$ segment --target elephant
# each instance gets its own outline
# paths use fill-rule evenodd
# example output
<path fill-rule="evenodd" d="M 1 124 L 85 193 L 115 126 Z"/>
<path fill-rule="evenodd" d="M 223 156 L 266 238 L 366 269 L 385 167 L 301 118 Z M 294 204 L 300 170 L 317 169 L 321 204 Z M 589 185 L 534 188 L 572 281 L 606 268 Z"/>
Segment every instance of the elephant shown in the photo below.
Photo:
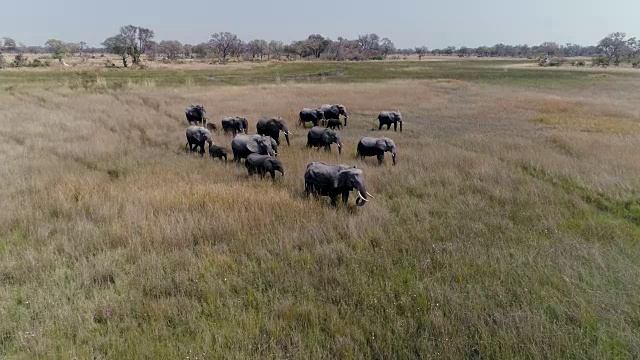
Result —
<path fill-rule="evenodd" d="M 263 155 L 252 153 L 247 158 L 245 162 L 246 167 L 250 176 L 256 173 L 260 174 L 261 178 L 263 178 L 267 172 L 271 174 L 272 179 L 275 179 L 275 172 L 278 171 L 284 176 L 285 172 L 282 161 L 269 155 Z"/>
<path fill-rule="evenodd" d="M 364 137 L 357 143 L 357 155 L 364 159 L 364 157 L 372 156 L 376 156 L 378 160 L 378 165 L 382 164 L 384 157 L 384 152 L 391 152 L 392 156 L 392 161 L 393 165 L 396 165 L 396 147 L 394 141 L 390 139 L 385 137 L 379 138 L 368 137 Z"/>
<path fill-rule="evenodd" d="M 276 141 L 277 145 L 280 145 L 279 138 L 280 131 L 283 132 L 288 146 L 290 144 L 289 137 L 290 133 L 283 119 L 279 117 L 273 117 L 271 118 L 260 118 L 256 124 L 257 132 L 258 134 L 272 137 Z"/>
<path fill-rule="evenodd" d="M 394 131 L 397 131 L 397 123 L 400 122 L 400 132 L 402 132 L 402 124 L 403 122 L 401 113 L 397 111 L 387 112 L 385 111 L 380 113 L 376 119 L 379 121 L 379 126 L 378 130 L 381 130 L 383 125 L 387 125 L 387 130 L 389 130 L 392 123 L 394 127 Z"/>
<path fill-rule="evenodd" d="M 232 150 L 235 162 L 239 163 L 241 158 L 245 158 L 252 153 L 262 154 L 263 155 L 268 154 L 273 156 L 277 156 L 277 144 L 273 138 L 257 134 L 253 135 L 237 134 L 232 141 Z"/>
<path fill-rule="evenodd" d="M 339 119 L 329 119 L 327 122 L 327 128 L 333 129 L 338 128 L 340 131 L 343 127 L 343 126 Z"/>
<path fill-rule="evenodd" d="M 227 149 L 216 145 L 211 145 L 209 148 L 209 153 L 212 158 L 218 158 L 221 160 L 227 161 L 227 157 L 228 151 Z"/>
<path fill-rule="evenodd" d="M 199 146 L 200 148 L 200 154 L 202 157 L 205 151 L 204 148 L 205 141 L 209 144 L 209 149 L 214 144 L 211 138 L 211 134 L 209 130 L 205 128 L 195 125 L 191 126 L 186 129 L 187 144 L 185 146 L 186 148 L 188 146 L 190 151 L 196 151 Z"/>
<path fill-rule="evenodd" d="M 348 117 L 348 113 L 345 106 L 340 104 L 326 104 L 319 107 L 323 112 L 325 120 L 334 119 L 340 120 L 340 115 L 344 115 L 344 126 L 347 126 Z"/>
<path fill-rule="evenodd" d="M 189 124 L 196 123 L 200 123 L 204 126 L 207 121 L 206 115 L 206 111 L 203 106 L 199 105 L 192 105 L 184 111 Z"/>
<path fill-rule="evenodd" d="M 299 125 L 304 126 L 306 122 L 311 122 L 315 126 L 319 126 L 319 121 L 324 120 L 324 112 L 318 108 L 314 109 L 308 108 L 302 108 L 299 113 Z"/>
<path fill-rule="evenodd" d="M 226 117 L 222 119 L 222 128 L 225 134 L 231 132 L 234 136 L 239 133 L 247 133 L 248 127 L 248 122 L 245 118 L 237 117 Z"/>
<path fill-rule="evenodd" d="M 341 194 L 343 203 L 347 204 L 350 192 L 355 189 L 358 193 L 358 197 L 355 204 L 362 207 L 369 199 L 374 197 L 366 191 L 366 187 L 362 170 L 345 165 L 332 165 L 322 162 L 311 162 L 307 167 L 304 175 L 305 193 L 307 197 L 310 194 L 330 197 L 332 206 L 337 206 L 337 197 Z"/>
<path fill-rule="evenodd" d="M 307 147 L 318 147 L 316 148 L 324 147 L 326 151 L 331 151 L 330 147 L 332 143 L 336 143 L 338 147 L 339 154 L 341 154 L 342 143 L 340 137 L 339 133 L 333 130 L 319 126 L 315 126 L 309 130 L 308 135 Z"/>
<path fill-rule="evenodd" d="M 213 132 L 217 132 L 217 128 L 218 129 L 216 124 L 214 123 L 206 123 L 206 127 L 208 130 Z"/>

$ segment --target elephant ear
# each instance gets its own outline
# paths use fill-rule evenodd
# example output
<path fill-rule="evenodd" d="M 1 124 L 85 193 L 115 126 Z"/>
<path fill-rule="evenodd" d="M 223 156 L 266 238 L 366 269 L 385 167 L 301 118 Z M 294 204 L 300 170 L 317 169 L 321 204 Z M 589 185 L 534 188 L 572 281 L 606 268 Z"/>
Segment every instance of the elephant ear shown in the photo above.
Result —
<path fill-rule="evenodd" d="M 383 151 L 386 151 L 388 143 L 386 139 L 382 138 L 376 141 L 376 148 L 378 148 Z"/>
<path fill-rule="evenodd" d="M 331 132 L 330 130 L 325 130 L 327 131 L 324 131 L 321 138 L 324 143 L 329 143 L 332 141 Z"/>
<path fill-rule="evenodd" d="M 251 138 L 247 143 L 247 149 L 252 152 L 255 153 L 259 152 L 259 148 L 258 141 L 256 138 Z"/>
<path fill-rule="evenodd" d="M 334 180 L 334 188 L 341 188 L 348 187 L 350 177 L 351 169 L 344 169 L 346 170 L 342 170 L 339 172 Z"/>
<path fill-rule="evenodd" d="M 280 129 L 280 125 L 278 120 L 276 119 L 270 119 L 267 123 L 267 128 L 271 131 L 279 131 Z"/>

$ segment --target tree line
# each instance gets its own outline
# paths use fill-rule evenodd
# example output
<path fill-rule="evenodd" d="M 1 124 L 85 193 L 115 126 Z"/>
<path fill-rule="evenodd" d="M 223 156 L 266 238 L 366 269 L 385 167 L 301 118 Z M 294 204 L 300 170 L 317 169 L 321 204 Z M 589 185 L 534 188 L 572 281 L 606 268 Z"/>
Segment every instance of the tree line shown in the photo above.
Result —
<path fill-rule="evenodd" d="M 429 50 L 426 46 L 404 49 L 397 49 L 391 39 L 379 37 L 376 33 L 360 35 L 355 39 L 346 39 L 340 36 L 335 40 L 316 34 L 311 34 L 305 39 L 286 44 L 281 41 L 256 39 L 245 42 L 235 34 L 228 32 L 213 33 L 209 41 L 198 44 L 184 44 L 176 40 L 164 40 L 157 42 L 153 30 L 128 24 L 120 28 L 118 33 L 105 39 L 99 47 L 89 47 L 85 42 L 71 43 L 51 38 L 42 46 L 26 46 L 10 38 L 0 38 L 0 53 L 17 53 L 15 63 L 23 53 L 48 54 L 62 63 L 65 56 L 111 53 L 120 56 L 123 66 L 140 64 L 142 56 L 151 61 L 162 59 L 170 60 L 185 59 L 218 59 L 224 63 L 231 58 L 246 60 L 261 59 L 316 59 L 341 61 L 346 60 L 379 60 L 387 58 L 391 55 L 418 55 L 419 59 L 427 55 L 468 57 L 499 57 L 532 58 L 572 57 L 581 56 L 593 57 L 596 65 L 618 65 L 625 60 L 631 62 L 633 58 L 640 56 L 640 40 L 620 32 L 609 34 L 596 45 L 584 46 L 570 43 L 563 45 L 553 42 L 546 42 L 535 46 L 498 44 L 491 46 L 469 47 L 450 47 Z M 0 66 L 7 66 L 3 57 L 0 57 Z"/>

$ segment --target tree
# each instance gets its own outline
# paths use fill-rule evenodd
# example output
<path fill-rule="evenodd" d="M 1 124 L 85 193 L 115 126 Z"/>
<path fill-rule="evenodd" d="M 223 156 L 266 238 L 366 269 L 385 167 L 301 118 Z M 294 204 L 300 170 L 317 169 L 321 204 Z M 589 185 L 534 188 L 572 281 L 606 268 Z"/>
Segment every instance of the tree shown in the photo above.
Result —
<path fill-rule="evenodd" d="M 120 34 L 106 39 L 102 44 L 106 50 L 110 53 L 120 56 L 122 60 L 124 68 L 128 67 L 127 60 L 128 51 L 127 40 Z"/>
<path fill-rule="evenodd" d="M 544 42 L 538 47 L 538 51 L 543 54 L 548 58 L 552 57 L 558 52 L 560 48 L 558 44 L 554 42 Z"/>
<path fill-rule="evenodd" d="M 257 55 L 258 56 L 262 59 L 263 56 L 269 52 L 269 44 L 264 40 L 260 40 L 256 39 L 251 41 L 247 44 L 247 50 L 252 57 L 254 59 Z"/>
<path fill-rule="evenodd" d="M 71 44 L 68 44 L 60 40 L 54 39 L 50 39 L 45 42 L 45 48 L 52 54 L 54 58 L 60 60 L 58 61 L 63 62 L 64 56 L 71 52 L 72 49 Z"/>
<path fill-rule="evenodd" d="M 428 53 L 428 48 L 424 46 L 420 46 L 415 48 L 415 52 L 418 56 L 420 61 L 424 55 Z"/>
<path fill-rule="evenodd" d="M 380 42 L 379 47 L 380 51 L 384 57 L 387 57 L 388 55 L 393 53 L 396 49 L 394 44 L 391 40 L 387 38 L 383 38 Z"/>
<path fill-rule="evenodd" d="M 192 51 L 196 58 L 204 59 L 205 58 L 212 52 L 212 47 L 211 43 L 202 43 L 197 45 L 193 46 Z"/>
<path fill-rule="evenodd" d="M 162 53 L 166 55 L 170 59 L 176 59 L 180 56 L 185 53 L 185 48 L 179 41 L 175 40 L 163 40 L 158 44 L 157 51 Z"/>
<path fill-rule="evenodd" d="M 628 44 L 626 40 L 626 33 L 620 32 L 610 34 L 598 43 L 598 47 L 600 50 L 602 55 L 606 57 L 609 65 L 614 58 L 614 64 L 617 65 L 620 63 L 619 58 L 624 55 L 625 51 L 628 50 Z"/>
<path fill-rule="evenodd" d="M 359 35 L 357 40 L 361 51 L 365 57 L 369 58 L 373 56 L 377 55 L 379 48 L 379 37 L 377 34 L 371 33 L 373 34 Z"/>
<path fill-rule="evenodd" d="M 211 36 L 212 38 L 210 41 L 214 48 L 222 58 L 222 61 L 225 62 L 227 57 L 232 54 L 238 51 L 241 44 L 241 42 L 236 35 L 229 32 L 219 32 Z"/>
<path fill-rule="evenodd" d="M 283 42 L 274 40 L 269 43 L 268 48 L 268 52 L 267 54 L 269 59 L 272 57 L 277 57 L 278 59 L 282 56 L 284 46 Z"/>
<path fill-rule="evenodd" d="M 149 29 L 130 25 L 120 27 L 120 34 L 121 38 L 124 42 L 126 48 L 126 52 L 132 59 L 132 64 L 139 64 L 141 55 L 146 52 L 154 36 L 154 32 Z"/>
<path fill-rule="evenodd" d="M 312 55 L 316 58 L 320 58 L 321 54 L 328 48 L 331 43 L 331 39 L 325 38 L 319 34 L 313 34 L 308 36 L 308 37 L 304 42 L 304 54 Z"/>
<path fill-rule="evenodd" d="M 11 38 L 5 37 L 1 39 L 0 40 L 0 47 L 2 50 L 9 51 L 15 51 L 17 48 L 17 44 L 15 40 Z"/>
<path fill-rule="evenodd" d="M 457 55 L 460 57 L 466 57 L 471 55 L 471 49 L 465 46 L 463 46 L 457 50 Z"/>

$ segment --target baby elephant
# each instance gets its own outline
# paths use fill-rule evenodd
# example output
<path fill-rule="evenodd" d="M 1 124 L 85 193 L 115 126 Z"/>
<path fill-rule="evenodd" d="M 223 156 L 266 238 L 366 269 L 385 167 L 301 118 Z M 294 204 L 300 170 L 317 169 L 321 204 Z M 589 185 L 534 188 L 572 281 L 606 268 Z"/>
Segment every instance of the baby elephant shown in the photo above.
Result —
<path fill-rule="evenodd" d="M 224 148 L 216 145 L 211 145 L 209 148 L 209 153 L 212 158 L 217 158 L 221 160 L 227 161 L 227 149 Z"/>
<path fill-rule="evenodd" d="M 285 172 L 282 162 L 278 159 L 269 155 L 262 155 L 253 153 L 248 156 L 245 162 L 245 165 L 248 171 L 249 177 L 256 173 L 260 174 L 261 178 L 263 178 L 268 171 L 271 175 L 272 179 L 275 179 L 275 172 L 278 171 L 284 176 Z"/>
<path fill-rule="evenodd" d="M 343 126 L 340 120 L 338 119 L 331 119 L 327 120 L 327 128 L 333 129 L 337 128 L 340 130 L 342 130 Z"/>

